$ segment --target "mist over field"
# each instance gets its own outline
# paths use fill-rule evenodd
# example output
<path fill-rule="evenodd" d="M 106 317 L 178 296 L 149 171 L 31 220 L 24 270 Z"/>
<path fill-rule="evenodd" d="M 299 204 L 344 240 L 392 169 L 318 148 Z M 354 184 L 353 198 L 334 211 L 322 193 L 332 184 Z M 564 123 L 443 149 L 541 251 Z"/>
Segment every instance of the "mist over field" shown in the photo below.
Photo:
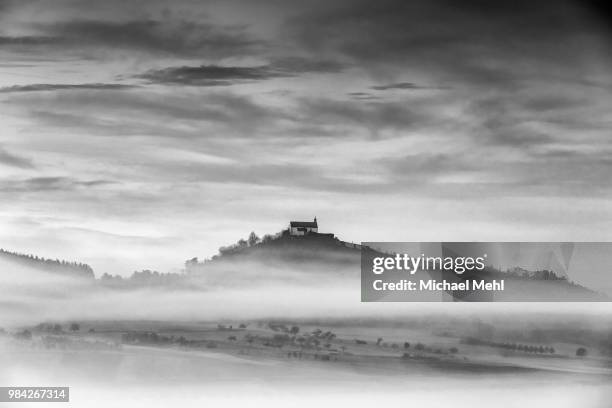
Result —
<path fill-rule="evenodd" d="M 100 284 L 100 280 L 88 280 L 55 274 L 0 259 L 0 304 L 0 326 L 16 326 L 52 320 L 65 321 L 77 319 L 138 319 L 187 321 L 194 320 L 289 318 L 322 318 L 340 319 L 417 317 L 432 314 L 446 314 L 457 317 L 518 315 L 526 318 L 543 314 L 567 320 L 568 316 L 584 316 L 584 321 L 606 319 L 612 308 L 611 303 L 488 303 L 484 304 L 466 303 L 361 303 L 360 298 L 360 282 L 353 267 L 339 267 L 330 270 L 330 264 L 324 261 L 292 266 L 249 261 L 230 261 L 210 268 L 201 275 L 188 276 L 178 284 L 163 286 L 108 287 Z"/>
<path fill-rule="evenodd" d="M 607 303 L 361 303 L 359 275 L 345 256 L 321 256 L 321 260 L 291 264 L 272 259 L 257 259 L 256 255 L 224 259 L 183 275 L 173 283 L 160 285 L 146 280 L 134 286 L 127 280 L 113 286 L 103 280 L 64 275 L 4 260 L 0 260 L 0 328 L 0 384 L 71 385 L 71 403 L 79 407 L 131 406 L 135 407 L 224 405 L 231 406 L 262 404 L 273 407 L 349 404 L 358 407 L 411 403 L 424 406 L 443 406 L 451 397 L 457 407 L 483 408 L 493 405 L 502 398 L 511 402 L 504 407 L 565 407 L 606 408 L 612 394 L 612 367 L 603 342 L 612 331 L 612 307 Z M 274 331 L 291 324 L 307 337 L 318 332 L 334 333 L 334 346 L 344 350 L 328 361 L 316 356 L 330 355 L 304 344 L 297 348 L 295 341 Z M 553 357 L 499 350 L 503 340 L 556 348 Z M 580 345 L 587 345 L 591 356 L 587 360 L 573 356 Z M 408 353 L 397 348 L 407 340 L 413 345 Z M 287 345 L 268 344 L 278 338 Z"/>
<path fill-rule="evenodd" d="M 611 392 L 609 383 L 587 379 L 578 382 L 572 375 L 558 375 L 548 376 L 541 373 L 528 373 L 473 375 L 463 373 L 405 372 L 384 373 L 342 369 L 304 362 L 298 368 L 285 362 L 242 361 L 206 353 L 159 351 L 133 349 L 120 356 L 106 354 L 41 356 L 36 354 L 28 358 L 24 354 L 2 355 L 0 361 L 5 369 L 0 372 L 0 380 L 4 383 L 71 384 L 71 405 L 90 408 L 101 408 L 111 406 L 149 407 L 254 406 L 281 407 L 342 406 L 346 404 L 357 407 L 413 405 L 427 407 L 445 406 L 451 400 L 454 407 L 467 408 L 499 406 L 499 401 L 508 401 L 503 407 L 520 408 L 556 407 L 561 408 L 607 408 Z"/>

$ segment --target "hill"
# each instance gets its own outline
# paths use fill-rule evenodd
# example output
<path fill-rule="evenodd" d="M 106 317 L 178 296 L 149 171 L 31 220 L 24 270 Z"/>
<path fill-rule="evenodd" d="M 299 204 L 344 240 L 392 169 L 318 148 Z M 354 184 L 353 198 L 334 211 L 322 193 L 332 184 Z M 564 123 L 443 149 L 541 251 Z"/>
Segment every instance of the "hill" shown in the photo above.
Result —
<path fill-rule="evenodd" d="M 293 236 L 286 230 L 273 236 L 266 236 L 260 240 L 252 235 L 248 241 L 240 240 L 235 244 L 228 247 L 221 247 L 218 255 L 212 257 L 211 261 L 234 261 L 238 259 L 250 259 L 265 263 L 274 262 L 280 262 L 301 263 L 313 261 L 343 262 L 354 262 L 360 255 L 361 245 L 344 242 L 332 234 L 311 233 L 301 236 Z"/>
<path fill-rule="evenodd" d="M 248 283 L 299 282 L 305 284 L 311 284 L 321 279 L 350 278 L 355 280 L 359 279 L 361 246 L 345 242 L 330 234 L 321 234 L 313 232 L 302 236 L 293 236 L 286 230 L 274 235 L 267 235 L 260 239 L 252 233 L 248 240 L 242 239 L 232 245 L 221 247 L 217 255 L 203 261 L 194 258 L 185 262 L 185 273 L 192 281 L 199 280 L 200 284 L 233 286 Z"/>
<path fill-rule="evenodd" d="M 0 258 L 52 273 L 89 279 L 104 287 L 123 289 L 133 289 L 149 287 L 205 290 L 220 286 L 235 287 L 247 285 L 286 283 L 310 285 L 323 280 L 348 279 L 357 282 L 360 278 L 362 255 L 362 245 L 344 242 L 333 234 L 323 234 L 311 231 L 302 235 L 292 235 L 288 229 L 274 235 L 265 235 L 262 239 L 253 233 L 231 245 L 221 247 L 218 254 L 202 261 L 193 258 L 185 262 L 185 270 L 180 273 L 163 273 L 147 270 L 135 272 L 128 278 L 105 274 L 95 281 L 92 267 L 82 263 L 54 260 L 0 250 Z M 505 280 L 507 289 L 491 298 L 473 291 L 448 293 L 454 300 L 539 301 L 608 301 L 608 297 L 573 282 L 548 270 L 537 270 L 531 271 L 516 267 L 503 271 L 488 265 L 483 271 L 459 276 L 449 271 L 433 270 L 411 276 L 409 280 L 417 280 L 425 278 L 450 281 Z M 370 248 L 365 248 L 366 257 L 389 256 Z M 401 297 L 395 300 L 407 300 Z"/>
<path fill-rule="evenodd" d="M 0 249 L 0 258 L 10 262 L 15 263 L 50 273 L 73 277 L 88 279 L 94 279 L 94 273 L 92 268 L 87 264 L 56 259 L 48 259 L 29 254 L 23 254 Z"/>

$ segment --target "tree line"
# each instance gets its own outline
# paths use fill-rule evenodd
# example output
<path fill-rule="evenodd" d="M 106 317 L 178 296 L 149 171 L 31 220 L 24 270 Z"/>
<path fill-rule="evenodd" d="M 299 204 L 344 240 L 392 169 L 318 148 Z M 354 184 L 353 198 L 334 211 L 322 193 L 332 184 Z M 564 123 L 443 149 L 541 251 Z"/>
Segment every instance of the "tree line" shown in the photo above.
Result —
<path fill-rule="evenodd" d="M 462 343 L 470 345 L 476 345 L 493 347 L 500 348 L 508 350 L 516 351 L 520 351 L 529 353 L 550 354 L 555 354 L 556 350 L 552 346 L 538 345 L 531 345 L 516 343 L 503 343 L 484 340 L 478 339 L 473 337 L 469 337 L 462 340 Z"/>
<path fill-rule="evenodd" d="M 94 274 L 93 270 L 88 264 L 77 262 L 72 262 L 56 259 L 48 259 L 28 254 L 13 252 L 2 249 L 0 249 L 0 256 L 22 265 L 54 273 L 68 274 L 70 275 L 94 279 Z"/>

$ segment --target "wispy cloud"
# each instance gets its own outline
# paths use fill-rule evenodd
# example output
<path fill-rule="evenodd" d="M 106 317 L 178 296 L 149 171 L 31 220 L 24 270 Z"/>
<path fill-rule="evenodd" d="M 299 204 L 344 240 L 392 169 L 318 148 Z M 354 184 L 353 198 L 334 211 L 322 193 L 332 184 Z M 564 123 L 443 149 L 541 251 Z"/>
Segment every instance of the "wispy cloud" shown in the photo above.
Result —
<path fill-rule="evenodd" d="M 0 46 L 37 46 L 41 45 L 58 43 L 61 39 L 56 37 L 46 36 L 0 36 Z"/>
<path fill-rule="evenodd" d="M 68 191 L 79 187 L 86 188 L 115 184 L 116 182 L 109 180 L 81 180 L 70 177 L 56 176 L 58 177 L 39 177 L 17 180 L 0 180 L 0 191 L 9 192 L 34 192 L 57 191 Z"/>
<path fill-rule="evenodd" d="M 0 93 L 34 92 L 43 91 L 70 90 L 120 90 L 134 88 L 135 85 L 119 84 L 90 83 L 92 84 L 40 84 L 18 85 L 0 88 Z"/>
<path fill-rule="evenodd" d="M 410 82 L 397 82 L 399 83 L 394 83 L 382 85 L 372 86 L 371 89 L 376 90 L 382 91 L 387 90 L 439 90 L 450 89 L 449 87 L 431 86 L 418 85 L 418 84 Z"/>
<path fill-rule="evenodd" d="M 0 164 L 11 166 L 23 169 L 33 169 L 34 167 L 32 160 L 13 154 L 9 152 L 4 148 L 0 147 Z"/>
<path fill-rule="evenodd" d="M 354 126 L 361 130 L 366 129 L 373 132 L 385 129 L 416 129 L 425 126 L 433 120 L 434 115 L 416 106 L 407 106 L 404 102 L 390 101 L 379 101 L 375 100 L 363 102 L 323 98 L 317 99 L 305 99 L 301 101 L 299 113 L 313 123 L 323 125 L 335 122 L 340 123 L 344 126 Z M 360 99 L 365 95 L 352 95 Z"/>
<path fill-rule="evenodd" d="M 87 20 L 77 20 L 40 24 L 36 27 L 47 34 L 48 38 L 54 38 L 58 44 L 72 44 L 78 47 L 99 46 L 110 48 L 127 49 L 138 51 L 188 56 L 192 55 L 206 55 L 210 57 L 225 57 L 239 55 L 252 54 L 261 43 L 245 32 L 244 27 L 236 26 L 223 26 L 201 22 L 168 19 L 162 20 L 141 20 L 123 21 Z"/>
<path fill-rule="evenodd" d="M 12 105 L 19 108 L 32 124 L 46 128 L 105 136 L 130 135 L 156 137 L 162 136 L 175 140 L 183 138 L 198 139 L 228 138 L 247 135 L 256 138 L 258 129 L 265 125 L 272 131 L 280 120 L 288 120 L 284 110 L 268 106 L 249 96 L 224 92 L 207 93 L 202 94 L 196 89 L 191 92 L 175 93 L 165 93 L 143 87 L 123 92 L 112 90 L 97 89 L 93 90 L 84 89 L 78 92 L 62 91 L 51 93 L 39 93 L 25 92 L 10 95 Z"/>
<path fill-rule="evenodd" d="M 370 93 L 364 92 L 350 92 L 346 94 L 353 99 L 364 100 L 375 100 L 380 99 L 379 97 Z"/>
<path fill-rule="evenodd" d="M 297 74 L 304 73 L 338 73 L 347 69 L 347 64 L 334 59 L 325 59 L 314 57 L 310 58 L 291 56 L 284 57 L 279 57 L 272 60 L 272 65 L 277 69 L 285 72 Z"/>
<path fill-rule="evenodd" d="M 168 84 L 175 84 L 205 86 L 215 86 L 228 85 L 250 81 L 258 81 L 281 77 L 287 77 L 289 74 L 267 65 L 249 67 L 229 66 L 207 65 L 203 65 L 194 67 L 186 66 L 166 68 L 158 70 L 152 70 L 137 77 L 153 82 Z"/>
<path fill-rule="evenodd" d="M 274 60 L 271 64 L 252 66 L 234 66 L 212 65 L 188 66 L 171 67 L 151 70 L 135 77 L 156 83 L 202 86 L 222 86 L 294 76 L 307 73 L 336 73 L 342 71 L 345 65 L 331 60 L 314 60 L 298 57 L 287 57 Z"/>

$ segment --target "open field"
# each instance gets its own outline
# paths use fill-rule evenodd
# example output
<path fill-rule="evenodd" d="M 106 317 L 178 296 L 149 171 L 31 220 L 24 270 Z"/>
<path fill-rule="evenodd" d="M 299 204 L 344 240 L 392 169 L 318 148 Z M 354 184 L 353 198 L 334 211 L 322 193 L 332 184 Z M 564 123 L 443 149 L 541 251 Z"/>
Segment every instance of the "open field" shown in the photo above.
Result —
<path fill-rule="evenodd" d="M 0 382 L 7 384 L 35 383 L 73 386 L 73 399 L 83 406 L 111 406 L 114 399 L 128 400 L 139 406 L 145 406 L 152 393 L 166 403 L 211 403 L 255 401 L 264 394 L 269 403 L 282 405 L 291 399 L 296 407 L 340 398 L 361 407 L 373 402 L 373 396 L 386 403 L 393 403 L 405 398 L 435 406 L 452 398 L 456 406 L 485 407 L 507 392 L 506 406 L 565 406 L 607 407 L 612 395 L 612 365 L 606 356 L 577 357 L 561 350 L 574 350 L 577 345 L 555 343 L 555 354 L 547 354 L 502 350 L 495 346 L 468 344 L 454 333 L 419 327 L 379 327 L 351 324 L 330 326 L 302 323 L 256 322 L 190 323 L 134 321 L 114 322 L 80 322 L 77 330 L 70 331 L 66 323 L 59 332 L 47 324 L 30 328 L 32 339 L 17 339 L 9 335 L 4 335 L 3 348 L 9 352 L 0 354 Z M 308 391 L 316 385 L 317 396 Z M 97 395 L 96 401 L 84 398 L 92 395 Z M 302 395 L 298 404 L 295 395 Z"/>

